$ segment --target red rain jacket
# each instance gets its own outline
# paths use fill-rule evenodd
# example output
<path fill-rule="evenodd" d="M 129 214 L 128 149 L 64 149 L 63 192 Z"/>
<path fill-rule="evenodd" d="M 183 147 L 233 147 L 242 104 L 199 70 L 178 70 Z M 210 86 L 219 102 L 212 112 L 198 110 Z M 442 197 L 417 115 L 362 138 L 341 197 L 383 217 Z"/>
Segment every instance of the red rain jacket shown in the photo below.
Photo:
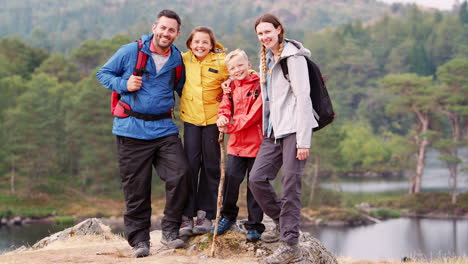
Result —
<path fill-rule="evenodd" d="M 231 82 L 231 89 L 232 102 L 229 98 L 229 94 L 224 94 L 218 110 L 218 116 L 224 115 L 232 122 L 227 125 L 227 134 L 231 134 L 228 142 L 227 153 L 233 155 L 241 157 L 256 157 L 261 143 L 262 137 L 261 119 L 262 117 L 262 100 L 260 92 L 260 77 L 255 73 L 251 73 L 248 77 L 243 80 L 235 80 Z M 233 109 L 234 114 L 232 116 L 232 104 L 234 104 Z"/>

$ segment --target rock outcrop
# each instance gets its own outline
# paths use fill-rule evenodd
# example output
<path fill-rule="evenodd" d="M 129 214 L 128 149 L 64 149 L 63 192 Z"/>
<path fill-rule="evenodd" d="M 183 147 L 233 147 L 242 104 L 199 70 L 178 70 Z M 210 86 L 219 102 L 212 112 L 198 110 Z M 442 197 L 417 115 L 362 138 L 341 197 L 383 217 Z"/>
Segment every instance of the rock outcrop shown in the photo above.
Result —
<path fill-rule="evenodd" d="M 252 260 L 248 264 L 259 263 L 259 260 L 269 255 L 278 247 L 278 243 L 265 243 L 261 241 L 253 242 L 247 242 L 245 238 L 246 231 L 243 226 L 243 221 L 238 221 L 229 231 L 222 235 L 216 237 L 215 244 L 215 257 L 219 259 L 237 259 L 239 258 Z M 54 234 L 39 241 L 30 248 L 25 250 L 33 250 L 50 247 L 56 242 L 62 242 L 83 236 L 83 240 L 89 236 L 100 236 L 105 238 L 101 243 L 108 243 L 105 241 L 115 240 L 116 235 L 112 234 L 110 228 L 102 223 L 99 219 L 93 218 L 84 221 L 70 228 Z M 206 234 L 192 237 L 187 240 L 187 247 L 183 249 L 169 249 L 160 243 L 161 231 L 157 230 L 150 233 L 151 241 L 151 256 L 192 256 L 201 263 L 209 259 L 213 238 L 212 234 Z M 300 237 L 300 246 L 304 257 L 302 261 L 294 264 L 338 264 L 336 258 L 316 239 L 306 232 L 301 232 Z M 131 257 L 131 250 L 122 237 L 118 236 L 118 241 L 121 241 L 123 248 L 129 248 L 123 252 L 120 248 L 115 252 L 102 244 L 103 251 L 97 246 L 98 253 L 93 254 L 122 257 Z M 275 226 L 271 219 L 266 219 L 264 223 L 267 229 L 271 229 Z M 24 251 L 24 248 L 17 251 Z"/>
<path fill-rule="evenodd" d="M 32 246 L 33 249 L 37 249 L 42 248 L 56 241 L 64 241 L 74 236 L 99 235 L 107 235 L 105 234 L 111 235 L 111 228 L 103 224 L 99 219 L 95 218 L 91 218 L 85 220 L 74 226 L 66 229 L 60 232 L 54 234 L 48 237 L 44 238 L 37 242 Z"/>

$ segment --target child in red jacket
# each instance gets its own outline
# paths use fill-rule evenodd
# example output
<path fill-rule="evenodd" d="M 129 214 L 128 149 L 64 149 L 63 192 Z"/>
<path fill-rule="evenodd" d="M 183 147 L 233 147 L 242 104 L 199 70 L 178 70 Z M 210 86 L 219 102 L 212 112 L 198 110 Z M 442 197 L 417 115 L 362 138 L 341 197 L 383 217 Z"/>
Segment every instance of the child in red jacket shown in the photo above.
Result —
<path fill-rule="evenodd" d="M 220 131 L 231 135 L 228 142 L 227 153 L 228 153 L 223 205 L 221 212 L 221 218 L 219 222 L 217 236 L 225 233 L 235 222 L 238 214 L 239 208 L 236 204 L 238 199 L 240 185 L 246 176 L 248 182 L 248 177 L 261 143 L 262 137 L 261 119 L 262 115 L 262 101 L 260 93 L 260 77 L 255 73 L 248 73 L 251 65 L 245 52 L 238 49 L 229 53 L 225 58 L 225 62 L 230 75 L 234 79 L 230 84 L 231 92 L 223 95 L 223 98 L 218 110 L 218 114 L 217 125 Z M 248 241 L 257 241 L 266 227 L 261 223 L 263 219 L 263 211 L 255 200 L 249 188 L 248 187 L 247 193 L 248 221 L 244 223 L 248 232 L 246 236 Z"/>

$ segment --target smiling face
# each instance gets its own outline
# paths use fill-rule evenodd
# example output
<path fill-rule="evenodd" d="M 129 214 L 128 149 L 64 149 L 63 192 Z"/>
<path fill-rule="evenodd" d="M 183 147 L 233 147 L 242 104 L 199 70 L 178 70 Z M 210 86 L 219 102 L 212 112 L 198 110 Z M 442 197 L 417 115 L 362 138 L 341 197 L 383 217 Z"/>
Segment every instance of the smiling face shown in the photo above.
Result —
<path fill-rule="evenodd" d="M 176 19 L 170 18 L 163 16 L 158 19 L 157 23 L 153 24 L 152 29 L 153 35 L 154 33 L 153 43 L 157 50 L 162 53 L 165 53 L 170 46 L 175 40 L 179 35 L 180 33 L 178 29 L 179 25 Z"/>
<path fill-rule="evenodd" d="M 276 29 L 273 24 L 268 22 L 260 22 L 256 27 L 256 31 L 258 39 L 262 45 L 266 46 L 264 47 L 274 51 L 278 50 L 279 46 L 279 36 L 282 30 L 280 25 Z"/>
<path fill-rule="evenodd" d="M 204 32 L 195 32 L 189 46 L 190 50 L 191 49 L 195 56 L 198 60 L 202 60 L 206 57 L 213 47 L 213 43 L 211 43 L 211 39 L 209 34 Z"/>
<path fill-rule="evenodd" d="M 248 72 L 251 67 L 251 63 L 244 56 L 238 55 L 233 57 L 226 63 L 226 64 L 229 74 L 234 78 L 238 80 L 242 80 L 246 78 L 249 74 L 249 72 Z"/>

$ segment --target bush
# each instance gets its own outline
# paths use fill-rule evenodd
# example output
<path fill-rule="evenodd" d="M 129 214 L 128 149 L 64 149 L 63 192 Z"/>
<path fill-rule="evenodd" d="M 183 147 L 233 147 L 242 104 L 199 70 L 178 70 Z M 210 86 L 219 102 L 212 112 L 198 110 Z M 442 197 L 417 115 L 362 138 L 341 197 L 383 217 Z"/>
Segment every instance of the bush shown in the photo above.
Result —
<path fill-rule="evenodd" d="M 3 218 L 9 219 L 10 218 L 13 216 L 13 212 L 10 210 L 3 210 L 5 211 L 0 211 L 0 219 Z"/>
<path fill-rule="evenodd" d="M 55 224 L 62 225 L 67 224 L 71 224 L 75 223 L 76 219 L 74 217 L 68 216 L 63 216 L 61 217 L 55 217 L 54 220 Z"/>
<path fill-rule="evenodd" d="M 383 208 L 378 208 L 380 209 L 373 210 L 368 213 L 373 217 L 380 219 L 387 219 L 394 218 L 398 218 L 400 217 L 400 213 L 399 211 Z"/>

